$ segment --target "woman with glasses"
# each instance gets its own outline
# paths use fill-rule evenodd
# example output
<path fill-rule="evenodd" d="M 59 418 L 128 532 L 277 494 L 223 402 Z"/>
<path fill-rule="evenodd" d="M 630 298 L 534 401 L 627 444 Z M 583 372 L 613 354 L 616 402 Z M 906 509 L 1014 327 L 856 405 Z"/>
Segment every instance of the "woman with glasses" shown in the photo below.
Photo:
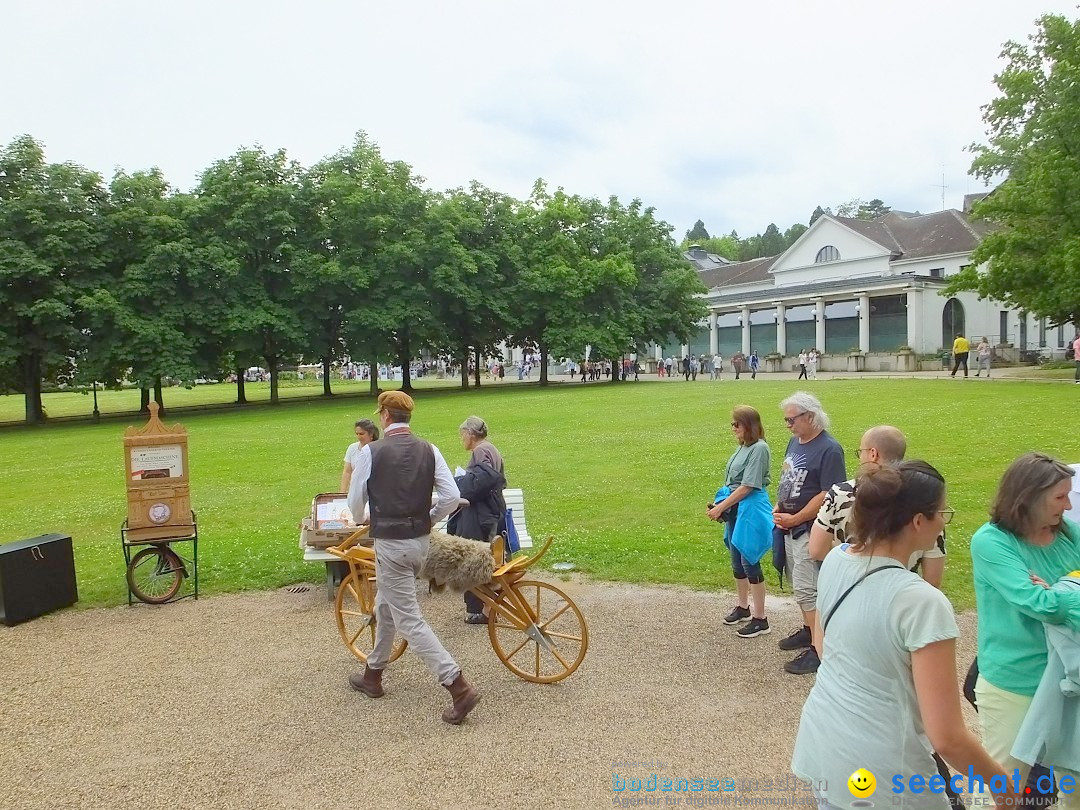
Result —
<path fill-rule="evenodd" d="M 978 614 L 978 676 L 975 693 L 983 739 L 988 750 L 1011 770 L 1017 767 L 1026 781 L 1030 764 L 1010 756 L 1015 741 L 1049 662 L 1045 624 L 1080 632 L 1080 590 L 1063 591 L 1046 587 L 1080 567 L 1080 528 L 1063 515 L 1070 507 L 1069 496 L 1074 469 L 1042 453 L 1030 452 L 1017 459 L 1003 475 L 991 510 L 990 521 L 977 530 L 971 543 L 975 592 Z M 1059 804 L 1062 808 L 1079 807 L 1080 775 L 1074 774 L 1076 789 L 1059 793 Z M 1062 742 L 1051 733 L 1044 741 L 1051 752 Z M 1054 764 L 1052 758 L 1042 757 L 1042 765 Z M 1053 725 L 1048 718 L 1043 727 L 1052 730 Z M 1063 772 L 1058 768 L 1059 785 Z"/>
<path fill-rule="evenodd" d="M 765 612 L 765 586 L 760 561 L 771 547 L 772 525 L 772 506 L 765 491 L 770 481 L 771 454 L 759 412 L 750 406 L 740 405 L 732 410 L 731 429 L 738 446 L 728 461 L 725 471 L 725 483 L 707 514 L 710 519 L 726 523 L 725 544 L 730 551 L 739 604 L 722 620 L 727 626 L 750 620 L 736 632 L 742 638 L 753 638 L 771 632 Z"/>
<path fill-rule="evenodd" d="M 794 775 L 815 784 L 822 806 L 847 807 L 862 805 L 848 788 L 849 776 L 863 768 L 883 779 L 882 774 L 900 774 L 908 786 L 917 775 L 924 789 L 939 773 L 931 752 L 935 749 L 958 773 L 967 774 L 969 767 L 993 788 L 1002 786 L 1006 773 L 965 726 L 956 682 L 955 639 L 960 635 L 951 604 L 943 594 L 906 568 L 912 553 L 932 546 L 953 512 L 946 506 L 944 480 L 938 471 L 924 461 L 912 460 L 889 466 L 867 465 L 857 483 L 850 536 L 857 540 L 836 547 L 825 557 L 818 583 L 818 602 L 823 628 L 823 660 L 803 709 L 792 761 Z M 908 790 L 901 795 L 903 808 L 950 808 L 944 791 Z M 1000 807 L 1011 796 L 994 792 Z"/>

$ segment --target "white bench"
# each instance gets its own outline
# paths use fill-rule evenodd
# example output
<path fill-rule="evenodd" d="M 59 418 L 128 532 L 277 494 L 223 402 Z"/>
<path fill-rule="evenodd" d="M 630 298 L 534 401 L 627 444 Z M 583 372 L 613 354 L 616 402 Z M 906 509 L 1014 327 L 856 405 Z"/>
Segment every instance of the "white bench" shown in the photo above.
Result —
<path fill-rule="evenodd" d="M 305 546 L 301 539 L 300 543 L 304 562 L 322 562 L 326 564 L 326 575 L 328 598 L 333 599 L 337 586 L 348 570 L 347 563 L 324 550 Z M 506 505 L 511 510 L 521 549 L 532 547 L 533 543 L 526 527 L 523 490 L 518 488 L 508 488 L 502 491 Z M 433 527 L 444 532 L 448 519 L 443 519 Z"/>

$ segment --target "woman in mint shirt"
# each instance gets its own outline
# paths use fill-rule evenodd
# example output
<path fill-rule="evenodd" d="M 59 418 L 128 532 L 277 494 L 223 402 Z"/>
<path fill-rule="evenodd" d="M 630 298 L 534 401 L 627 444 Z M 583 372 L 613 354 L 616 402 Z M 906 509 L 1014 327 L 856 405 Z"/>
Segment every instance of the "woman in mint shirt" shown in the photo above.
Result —
<path fill-rule="evenodd" d="M 1074 469 L 1044 454 L 1031 451 L 1017 459 L 1003 475 L 991 512 L 991 520 L 975 533 L 971 545 L 978 624 L 978 652 L 979 676 L 975 688 L 984 747 L 1011 772 L 1018 767 L 1025 781 L 1029 767 L 1009 754 L 1049 659 L 1043 623 L 1062 625 L 1080 632 L 1080 592 L 1059 592 L 1044 586 L 1080 567 L 1080 527 L 1062 516 L 1070 507 L 1069 495 Z M 1067 794 L 1063 789 L 1060 797 L 1062 808 L 1079 806 L 1080 786 Z"/>

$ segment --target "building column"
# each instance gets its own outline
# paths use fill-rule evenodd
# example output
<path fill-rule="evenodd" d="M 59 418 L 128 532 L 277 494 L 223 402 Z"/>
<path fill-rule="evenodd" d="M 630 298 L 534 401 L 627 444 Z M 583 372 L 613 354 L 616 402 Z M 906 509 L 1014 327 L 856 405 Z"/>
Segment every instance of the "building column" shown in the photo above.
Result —
<path fill-rule="evenodd" d="M 743 306 L 741 312 L 742 329 L 741 333 L 742 345 L 742 353 L 748 357 L 751 351 L 750 332 L 750 310 L 748 306 Z"/>
<path fill-rule="evenodd" d="M 816 328 L 815 339 L 815 345 L 819 352 L 823 354 L 826 352 L 825 315 L 825 306 L 823 298 L 814 300 L 814 307 L 816 311 L 816 319 L 815 324 Z"/>
<path fill-rule="evenodd" d="M 924 296 L 920 289 L 910 288 L 905 291 L 907 303 L 907 344 L 917 353 L 924 353 L 928 350 L 925 345 L 925 338 L 923 332 L 923 318 Z M 951 350 L 951 346 L 946 346 L 945 349 Z"/>
<path fill-rule="evenodd" d="M 776 305 L 776 351 L 781 355 L 787 355 L 786 336 L 786 306 L 781 303 Z"/>
<path fill-rule="evenodd" d="M 711 355 L 716 355 L 718 352 L 718 329 L 717 320 L 718 316 L 715 311 L 710 311 L 709 316 L 710 339 L 709 343 Z"/>
<path fill-rule="evenodd" d="M 689 344 L 681 344 L 681 356 L 677 358 L 680 362 L 684 358 L 689 357 Z"/>
<path fill-rule="evenodd" d="M 863 294 L 858 297 L 859 307 L 859 348 L 861 352 L 868 353 L 870 350 L 870 323 L 871 311 L 870 298 L 868 294 Z"/>

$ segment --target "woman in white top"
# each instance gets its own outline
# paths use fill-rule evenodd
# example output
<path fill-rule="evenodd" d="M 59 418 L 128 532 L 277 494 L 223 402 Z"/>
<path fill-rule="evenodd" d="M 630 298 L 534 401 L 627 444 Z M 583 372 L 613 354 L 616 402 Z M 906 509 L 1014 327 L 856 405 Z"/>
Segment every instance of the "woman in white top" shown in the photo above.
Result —
<path fill-rule="evenodd" d="M 792 761 L 794 775 L 812 782 L 822 801 L 834 807 L 859 807 L 858 799 L 848 788 L 848 779 L 856 770 L 867 769 L 877 778 L 875 805 L 948 810 L 950 804 L 942 786 L 937 792 L 926 787 L 938 773 L 931 751 L 936 750 L 963 778 L 953 785 L 966 787 L 969 766 L 992 789 L 1001 787 L 1007 772 L 987 753 L 964 723 L 956 677 L 955 640 L 959 634 L 951 604 L 942 593 L 906 568 L 911 553 L 931 548 L 954 511 L 946 507 L 944 479 L 924 461 L 906 461 L 893 466 L 867 465 L 857 484 L 851 535 L 861 542 L 835 547 L 825 558 L 818 579 L 818 607 L 823 626 L 824 652 L 817 678 L 803 708 Z M 1013 795 L 1011 785 L 994 794 L 1000 807 Z M 911 777 L 922 777 L 921 789 L 911 790 Z M 896 775 L 902 778 L 903 792 L 896 793 Z"/>
<path fill-rule="evenodd" d="M 348 493 L 354 467 L 362 447 L 379 438 L 379 429 L 370 419 L 363 419 L 355 422 L 354 428 L 357 441 L 349 445 L 345 454 L 343 470 L 339 492 Z"/>
<path fill-rule="evenodd" d="M 986 377 L 990 377 L 992 350 L 987 338 L 984 336 L 976 348 L 976 352 L 978 365 L 976 377 L 980 376 L 983 369 L 987 370 Z"/>

